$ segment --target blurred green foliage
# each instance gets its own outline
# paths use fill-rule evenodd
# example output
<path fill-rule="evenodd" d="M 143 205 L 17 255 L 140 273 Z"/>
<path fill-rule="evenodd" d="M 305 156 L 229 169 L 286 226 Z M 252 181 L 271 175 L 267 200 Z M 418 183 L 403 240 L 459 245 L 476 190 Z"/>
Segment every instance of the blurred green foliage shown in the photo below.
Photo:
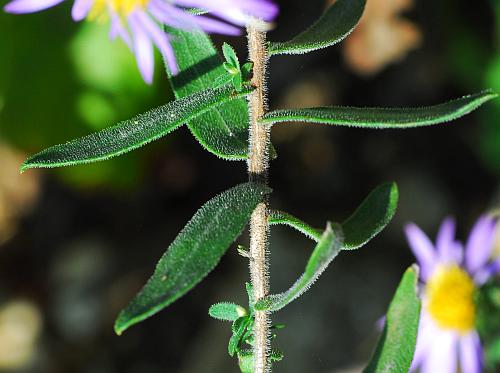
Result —
<path fill-rule="evenodd" d="M 152 88 L 144 83 L 137 69 L 134 56 L 121 40 L 110 41 L 108 35 L 109 25 L 92 22 L 74 23 L 70 16 L 70 4 L 67 3 L 45 12 L 20 16 L 0 14 L 0 138 L 27 153 L 32 153 L 57 143 L 63 142 L 108 126 L 170 100 L 172 96 L 168 88 L 161 63 L 157 63 L 156 81 Z M 130 188 L 141 178 L 142 162 L 149 149 L 100 164 L 50 171 L 74 186 L 85 187 L 105 186 L 115 188 Z M 125 168 L 128 172 L 119 172 Z"/>
<path fill-rule="evenodd" d="M 450 16 L 447 21 L 450 32 L 450 41 L 447 52 L 449 65 L 456 83 L 467 89 L 477 89 L 481 87 L 488 87 L 496 92 L 500 92 L 500 1 L 490 0 L 491 12 L 494 22 L 494 29 L 490 39 L 486 40 L 484 36 L 484 29 L 476 29 L 467 22 L 463 22 L 463 18 L 458 11 L 454 11 L 453 6 L 449 6 Z M 500 102 L 496 100 L 484 110 L 478 113 L 480 124 L 478 135 L 479 146 L 474 148 L 487 167 L 496 174 L 500 174 L 500 124 L 497 120 L 500 116 Z"/>
<path fill-rule="evenodd" d="M 476 324 L 484 346 L 486 363 L 487 367 L 493 371 L 496 366 L 500 363 L 500 319 L 498 316 L 500 312 L 500 282 L 498 281 L 492 280 L 480 289 L 477 295 L 477 317 Z"/>

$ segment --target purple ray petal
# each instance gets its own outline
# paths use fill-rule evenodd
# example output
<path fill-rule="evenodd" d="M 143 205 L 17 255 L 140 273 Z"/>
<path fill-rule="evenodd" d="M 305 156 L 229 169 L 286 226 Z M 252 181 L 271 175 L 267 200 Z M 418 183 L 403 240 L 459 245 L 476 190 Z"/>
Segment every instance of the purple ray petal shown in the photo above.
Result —
<path fill-rule="evenodd" d="M 486 264 L 491 254 L 495 236 L 496 220 L 483 214 L 478 220 L 472 229 L 466 244 L 465 255 L 465 261 L 468 271 L 473 274 Z"/>
<path fill-rule="evenodd" d="M 31 13 L 47 9 L 56 5 L 60 3 L 65 0 L 14 0 L 4 6 L 4 11 L 16 14 Z"/>
<path fill-rule="evenodd" d="M 442 260 L 447 261 L 450 259 L 451 253 L 450 246 L 454 244 L 455 240 L 455 220 L 451 217 L 447 217 L 442 223 L 438 232 L 436 239 L 436 248 Z"/>
<path fill-rule="evenodd" d="M 454 218 L 448 217 L 442 223 L 438 232 L 436 240 L 436 248 L 438 252 L 440 261 L 447 264 L 451 263 L 455 263 L 461 266 L 463 258 L 463 248 L 461 243 L 455 240 L 455 231 L 456 227 Z"/>
<path fill-rule="evenodd" d="M 405 225 L 405 231 L 407 239 L 411 249 L 418 261 L 421 272 L 421 278 L 425 280 L 430 276 L 436 264 L 436 256 L 437 256 L 431 241 L 419 227 L 412 223 Z"/>
<path fill-rule="evenodd" d="M 153 22 L 145 12 L 136 12 L 135 16 L 144 29 L 148 34 L 159 49 L 167 63 L 168 67 L 172 73 L 174 75 L 178 73 L 178 67 L 173 49 L 170 44 L 167 35 L 157 24 Z"/>
<path fill-rule="evenodd" d="M 278 13 L 278 6 L 271 1 L 267 0 L 222 0 L 210 2 L 209 3 L 205 0 L 176 0 L 177 4 L 187 7 L 192 7 L 205 9 L 221 18 L 238 25 L 244 26 L 249 21 L 250 17 L 262 18 L 263 20 L 270 21 L 274 19 Z"/>
<path fill-rule="evenodd" d="M 125 28 L 122 24 L 120 18 L 116 14 L 112 14 L 111 17 L 111 23 L 109 36 L 113 40 L 118 36 L 123 39 L 123 40 L 127 45 L 129 48 L 133 50 L 133 48 L 132 41 L 129 34 Z"/>
<path fill-rule="evenodd" d="M 128 22 L 132 31 L 133 39 L 133 47 L 139 70 L 145 82 L 151 84 L 153 79 L 154 67 L 154 55 L 153 44 L 148 34 L 141 24 L 132 13 L 128 18 Z"/>
<path fill-rule="evenodd" d="M 429 322 L 429 318 L 426 312 L 422 309 L 419 323 L 419 327 L 417 337 L 417 341 L 414 356 L 410 370 L 413 371 L 420 366 L 427 353 L 428 350 L 431 345 L 436 332 L 436 330 L 432 322 Z"/>
<path fill-rule="evenodd" d="M 456 373 L 457 363 L 457 336 L 453 332 L 441 331 L 434 335 L 431 345 L 422 361 L 421 370 L 422 373 Z"/>
<path fill-rule="evenodd" d="M 226 35 L 236 36 L 241 35 L 241 31 L 239 28 L 215 19 L 209 17 L 201 16 L 197 16 L 196 21 L 200 28 L 204 31 L 208 33 L 216 33 Z"/>
<path fill-rule="evenodd" d="M 228 35 L 240 35 L 241 31 L 239 28 L 215 19 L 203 16 L 197 16 L 187 13 L 183 10 L 161 0 L 151 0 L 148 5 L 148 9 L 155 18 L 166 25 L 186 30 L 194 30 L 201 29 L 209 33 L 216 33 Z"/>
<path fill-rule="evenodd" d="M 85 18 L 92 7 L 94 3 L 94 0 L 75 0 L 75 1 L 72 8 L 72 17 L 74 21 L 80 21 L 84 19 Z"/>
<path fill-rule="evenodd" d="M 479 269 L 475 274 L 474 277 L 474 282 L 478 285 L 480 286 L 484 284 L 492 277 L 500 273 L 500 259 L 497 259 Z"/>
<path fill-rule="evenodd" d="M 482 373 L 482 349 L 478 334 L 474 331 L 467 334 L 459 338 L 459 354 L 461 373 Z"/>

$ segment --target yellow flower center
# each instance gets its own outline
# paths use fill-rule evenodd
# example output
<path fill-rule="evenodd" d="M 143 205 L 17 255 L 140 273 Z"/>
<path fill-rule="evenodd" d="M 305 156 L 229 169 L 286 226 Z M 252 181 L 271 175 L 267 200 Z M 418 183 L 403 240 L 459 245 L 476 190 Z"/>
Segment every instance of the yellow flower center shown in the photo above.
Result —
<path fill-rule="evenodd" d="M 442 328 L 451 329 L 464 333 L 474 328 L 476 311 L 474 301 L 475 284 L 469 274 L 456 265 L 439 267 L 427 283 L 425 290 L 426 299 L 427 299 L 426 307 L 429 313 L 437 324 Z"/>
<path fill-rule="evenodd" d="M 119 15 L 119 16 L 124 17 L 128 15 L 135 9 L 138 7 L 145 8 L 149 1 L 150 0 L 95 0 L 92 8 L 89 13 L 87 18 L 90 20 L 97 20 L 99 21 L 108 19 L 108 14 L 109 10 L 111 10 Z"/>

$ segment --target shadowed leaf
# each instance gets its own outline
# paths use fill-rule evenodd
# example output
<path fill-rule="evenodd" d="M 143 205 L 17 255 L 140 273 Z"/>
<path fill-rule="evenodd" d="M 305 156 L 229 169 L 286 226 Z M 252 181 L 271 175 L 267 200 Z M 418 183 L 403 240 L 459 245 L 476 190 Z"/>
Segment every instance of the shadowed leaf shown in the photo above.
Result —
<path fill-rule="evenodd" d="M 382 230 L 390 221 L 394 215 L 397 207 L 398 199 L 398 191 L 396 183 L 387 183 L 379 186 L 371 192 L 356 210 L 342 225 L 344 237 L 343 249 L 348 250 L 356 249 L 364 245 Z"/>
<path fill-rule="evenodd" d="M 330 6 L 318 20 L 306 30 L 289 41 L 285 42 L 271 42 L 269 45 L 269 55 L 288 54 L 301 54 L 331 46 L 341 41 L 351 33 L 360 19 L 363 12 L 366 0 L 338 0 L 331 6 Z"/>
<path fill-rule="evenodd" d="M 181 98 L 202 90 L 213 87 L 214 82 L 227 74 L 222 61 L 208 36 L 202 31 L 185 31 L 178 29 L 168 28 L 168 33 L 172 35 L 171 42 L 180 71 L 178 75 L 172 77 L 167 68 L 172 87 L 176 97 Z M 248 144 L 248 129 L 249 121 L 247 100 L 239 98 L 212 110 L 195 119 L 189 121 L 188 126 L 194 136 L 205 149 L 224 159 L 239 160 L 247 158 Z"/>
<path fill-rule="evenodd" d="M 147 283 L 131 302 L 119 315 L 115 324 L 115 330 L 118 335 L 131 326 L 151 316 L 172 303 L 191 289 L 203 279 L 217 264 L 230 245 L 241 233 L 248 221 L 252 212 L 258 204 L 270 190 L 264 185 L 253 183 L 245 183 L 230 189 L 212 199 L 200 208 L 174 240 L 158 263 L 153 274 Z"/>

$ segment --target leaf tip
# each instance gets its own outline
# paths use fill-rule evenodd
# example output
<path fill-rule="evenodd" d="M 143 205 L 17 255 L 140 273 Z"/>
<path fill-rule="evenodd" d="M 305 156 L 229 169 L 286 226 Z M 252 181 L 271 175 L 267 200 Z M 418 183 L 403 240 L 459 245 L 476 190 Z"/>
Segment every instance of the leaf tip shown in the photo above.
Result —
<path fill-rule="evenodd" d="M 29 157 L 23 162 L 19 168 L 20 175 L 21 174 L 22 174 L 28 170 L 32 168 L 38 167 L 36 165 L 31 162 L 31 158 L 33 157 Z"/>
<path fill-rule="evenodd" d="M 420 270 L 419 266 L 417 264 L 413 264 L 406 270 L 404 276 L 411 276 L 412 278 L 412 282 L 414 282 L 415 286 L 416 289 L 418 285 L 418 281 Z"/>
<path fill-rule="evenodd" d="M 124 327 L 117 322 L 119 321 L 117 321 L 114 326 L 114 330 L 116 335 L 119 336 L 121 336 L 125 330 L 127 328 L 122 328 Z"/>
<path fill-rule="evenodd" d="M 130 322 L 130 320 L 126 320 L 123 316 L 123 312 L 121 312 L 118 316 L 115 322 L 114 327 L 114 331 L 117 336 L 121 336 L 130 326 L 134 324 L 133 322 Z"/>
<path fill-rule="evenodd" d="M 398 186 L 396 182 L 391 182 L 390 184 L 389 182 L 390 188 L 390 197 L 391 201 L 396 205 L 399 199 L 399 190 Z"/>

